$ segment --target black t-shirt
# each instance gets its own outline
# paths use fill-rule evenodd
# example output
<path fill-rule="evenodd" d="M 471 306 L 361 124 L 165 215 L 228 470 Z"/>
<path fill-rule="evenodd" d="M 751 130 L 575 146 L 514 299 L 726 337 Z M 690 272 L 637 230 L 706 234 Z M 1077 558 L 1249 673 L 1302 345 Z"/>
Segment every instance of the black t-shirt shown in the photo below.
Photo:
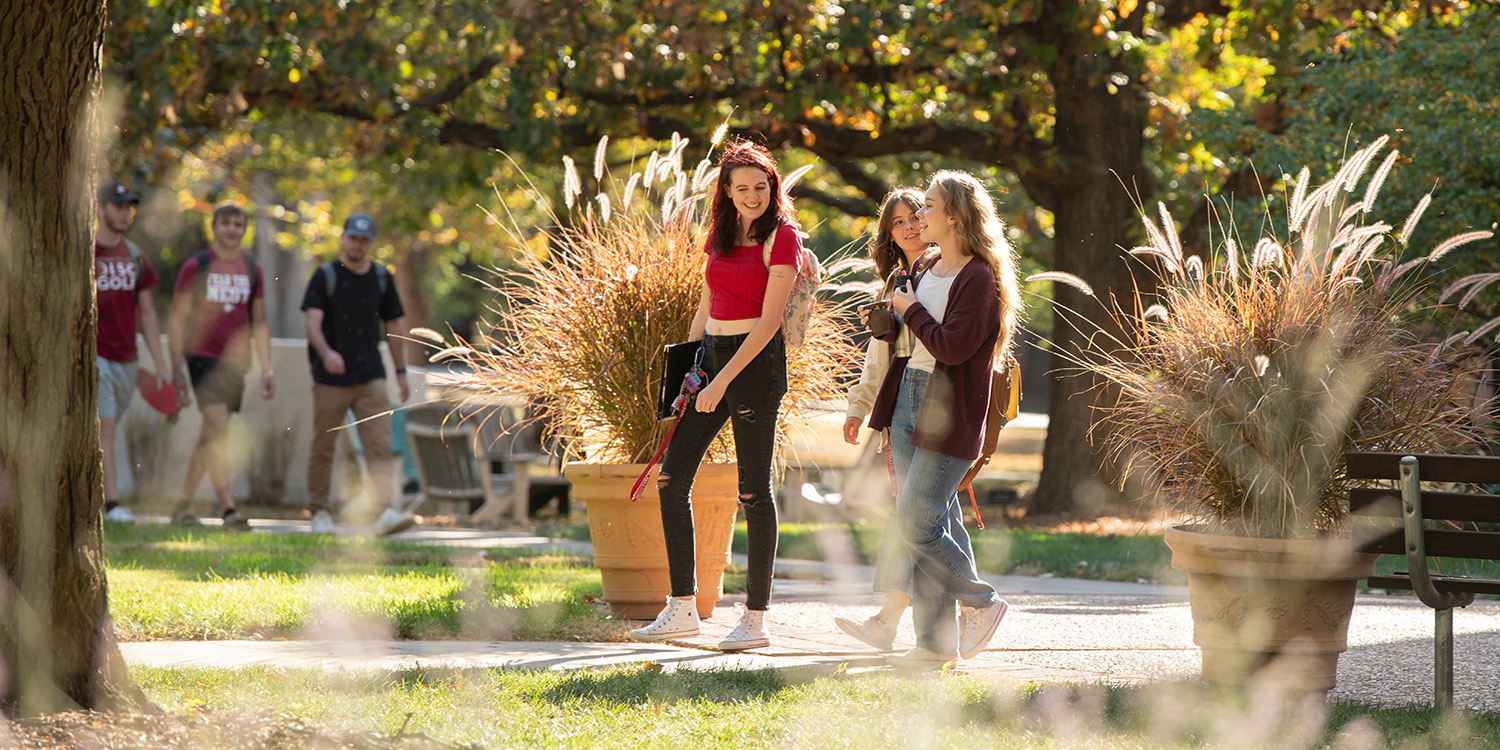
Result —
<path fill-rule="evenodd" d="M 339 260 L 332 263 L 336 278 L 336 283 L 332 299 L 328 296 L 325 267 L 321 266 L 312 274 L 300 309 L 318 308 L 324 311 L 322 331 L 328 345 L 344 358 L 345 374 L 333 376 L 326 372 L 321 358 L 314 347 L 309 343 L 308 352 L 315 382 L 328 385 L 343 386 L 360 385 L 386 376 L 378 346 L 383 335 L 382 321 L 390 321 L 403 317 L 404 311 L 392 276 L 387 272 L 384 293 L 374 262 L 362 276 L 351 272 Z"/>

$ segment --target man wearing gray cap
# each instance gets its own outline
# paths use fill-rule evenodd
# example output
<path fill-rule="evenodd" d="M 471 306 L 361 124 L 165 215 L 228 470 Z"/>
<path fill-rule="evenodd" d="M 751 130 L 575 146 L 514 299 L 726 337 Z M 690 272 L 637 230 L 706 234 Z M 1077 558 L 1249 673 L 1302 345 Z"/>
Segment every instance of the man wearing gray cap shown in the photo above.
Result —
<path fill-rule="evenodd" d="M 354 213 L 347 218 L 340 240 L 340 258 L 322 265 L 312 274 L 301 307 L 306 314 L 308 354 L 313 376 L 314 427 L 308 470 L 309 510 L 314 533 L 332 533 L 334 528 L 329 498 L 337 431 L 345 422 L 346 412 L 353 410 L 367 465 L 369 490 L 375 507 L 384 509 L 374 525 L 377 535 L 388 536 L 413 526 L 416 517 L 393 504 L 393 464 L 390 448 L 391 430 L 386 375 L 379 347 L 382 326 L 395 371 L 400 401 L 404 403 L 410 394 L 401 342 L 407 332 L 404 311 L 389 269 L 369 259 L 376 232 L 376 220 L 366 213 Z"/>
<path fill-rule="evenodd" d="M 97 195 L 97 217 L 94 254 L 94 277 L 97 313 L 96 363 L 99 373 L 98 403 L 105 497 L 104 517 L 110 521 L 131 522 L 134 514 L 118 500 L 115 446 L 117 423 L 124 415 L 136 387 L 138 354 L 136 333 L 140 331 L 157 373 L 165 372 L 161 346 L 161 328 L 151 289 L 157 284 L 157 278 L 149 262 L 137 245 L 123 235 L 133 223 L 138 197 L 120 181 L 110 181 L 100 186 Z"/>

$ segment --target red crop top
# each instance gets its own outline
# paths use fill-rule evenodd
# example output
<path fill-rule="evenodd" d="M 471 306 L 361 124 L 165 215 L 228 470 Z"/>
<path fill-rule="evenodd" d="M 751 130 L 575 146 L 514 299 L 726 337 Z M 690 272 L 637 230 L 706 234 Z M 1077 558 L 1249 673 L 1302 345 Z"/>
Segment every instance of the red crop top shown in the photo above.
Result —
<path fill-rule="evenodd" d="M 715 255 L 705 242 L 704 251 L 709 254 L 706 271 L 706 280 L 711 293 L 710 318 L 725 321 L 758 318 L 762 313 L 769 272 L 764 260 L 762 245 L 736 246 L 731 254 Z M 801 240 L 796 228 L 784 223 L 778 228 L 771 252 L 770 265 L 790 265 L 795 269 L 799 266 L 801 255 Z"/>

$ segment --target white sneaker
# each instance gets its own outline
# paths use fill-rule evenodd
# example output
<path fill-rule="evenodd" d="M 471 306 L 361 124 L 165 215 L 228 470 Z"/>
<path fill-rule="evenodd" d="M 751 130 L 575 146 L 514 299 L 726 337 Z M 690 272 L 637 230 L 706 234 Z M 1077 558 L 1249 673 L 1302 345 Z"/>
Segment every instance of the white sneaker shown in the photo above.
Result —
<path fill-rule="evenodd" d="M 413 514 L 400 511 L 394 508 L 386 508 L 374 523 L 374 531 L 377 536 L 385 537 L 408 529 L 416 524 L 416 518 Z"/>
<path fill-rule="evenodd" d="M 960 606 L 960 629 L 959 654 L 962 659 L 971 659 L 987 646 L 1008 608 L 1008 604 L 1003 600 L 998 600 L 985 608 L 977 608 Z"/>
<path fill-rule="evenodd" d="M 744 613 L 736 626 L 718 645 L 720 651 L 739 651 L 769 646 L 769 639 L 764 626 L 764 610 L 747 610 Z"/>
<path fill-rule="evenodd" d="M 695 596 L 685 597 L 675 597 L 667 596 L 666 605 L 653 622 L 647 626 L 631 631 L 631 637 L 635 640 L 645 642 L 657 642 L 670 639 L 692 637 L 699 634 L 699 623 Z"/>
<path fill-rule="evenodd" d="M 835 623 L 843 632 L 872 647 L 879 651 L 888 652 L 892 650 L 896 636 L 896 626 L 888 622 L 878 613 L 863 621 L 855 621 L 839 617 L 835 617 Z"/>
<path fill-rule="evenodd" d="M 897 669 L 915 671 L 930 671 L 940 669 L 950 664 L 953 660 L 930 650 L 919 647 L 915 647 L 904 653 L 887 655 L 886 662 Z"/>
<path fill-rule="evenodd" d="M 330 513 L 326 510 L 319 510 L 312 516 L 311 523 L 311 532 L 315 534 L 324 534 L 331 535 L 335 533 L 335 527 Z"/>
<path fill-rule="evenodd" d="M 135 517 L 130 509 L 122 505 L 117 505 L 104 514 L 104 519 L 110 521 L 122 523 L 132 523 L 136 521 Z"/>

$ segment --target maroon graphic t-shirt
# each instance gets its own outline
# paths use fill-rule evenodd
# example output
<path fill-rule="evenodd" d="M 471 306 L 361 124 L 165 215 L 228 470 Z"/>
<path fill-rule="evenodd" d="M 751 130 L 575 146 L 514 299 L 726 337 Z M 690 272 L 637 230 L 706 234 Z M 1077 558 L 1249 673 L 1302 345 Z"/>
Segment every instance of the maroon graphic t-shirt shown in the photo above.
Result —
<path fill-rule="evenodd" d="M 158 280 L 150 264 L 143 256 L 138 266 L 123 240 L 110 248 L 95 242 L 94 272 L 98 317 L 96 344 L 98 355 L 109 361 L 120 363 L 134 363 L 138 357 L 136 337 L 138 292 L 157 286 Z"/>
<path fill-rule="evenodd" d="M 252 286 L 244 255 L 239 253 L 226 261 L 210 250 L 210 260 L 202 299 L 193 313 L 193 330 L 185 355 L 205 357 L 245 364 L 249 363 L 249 343 L 248 338 L 251 299 L 263 298 L 263 285 Z M 193 294 L 200 283 L 198 276 L 204 270 L 199 268 L 196 255 L 186 261 L 177 275 L 175 294 Z"/>

